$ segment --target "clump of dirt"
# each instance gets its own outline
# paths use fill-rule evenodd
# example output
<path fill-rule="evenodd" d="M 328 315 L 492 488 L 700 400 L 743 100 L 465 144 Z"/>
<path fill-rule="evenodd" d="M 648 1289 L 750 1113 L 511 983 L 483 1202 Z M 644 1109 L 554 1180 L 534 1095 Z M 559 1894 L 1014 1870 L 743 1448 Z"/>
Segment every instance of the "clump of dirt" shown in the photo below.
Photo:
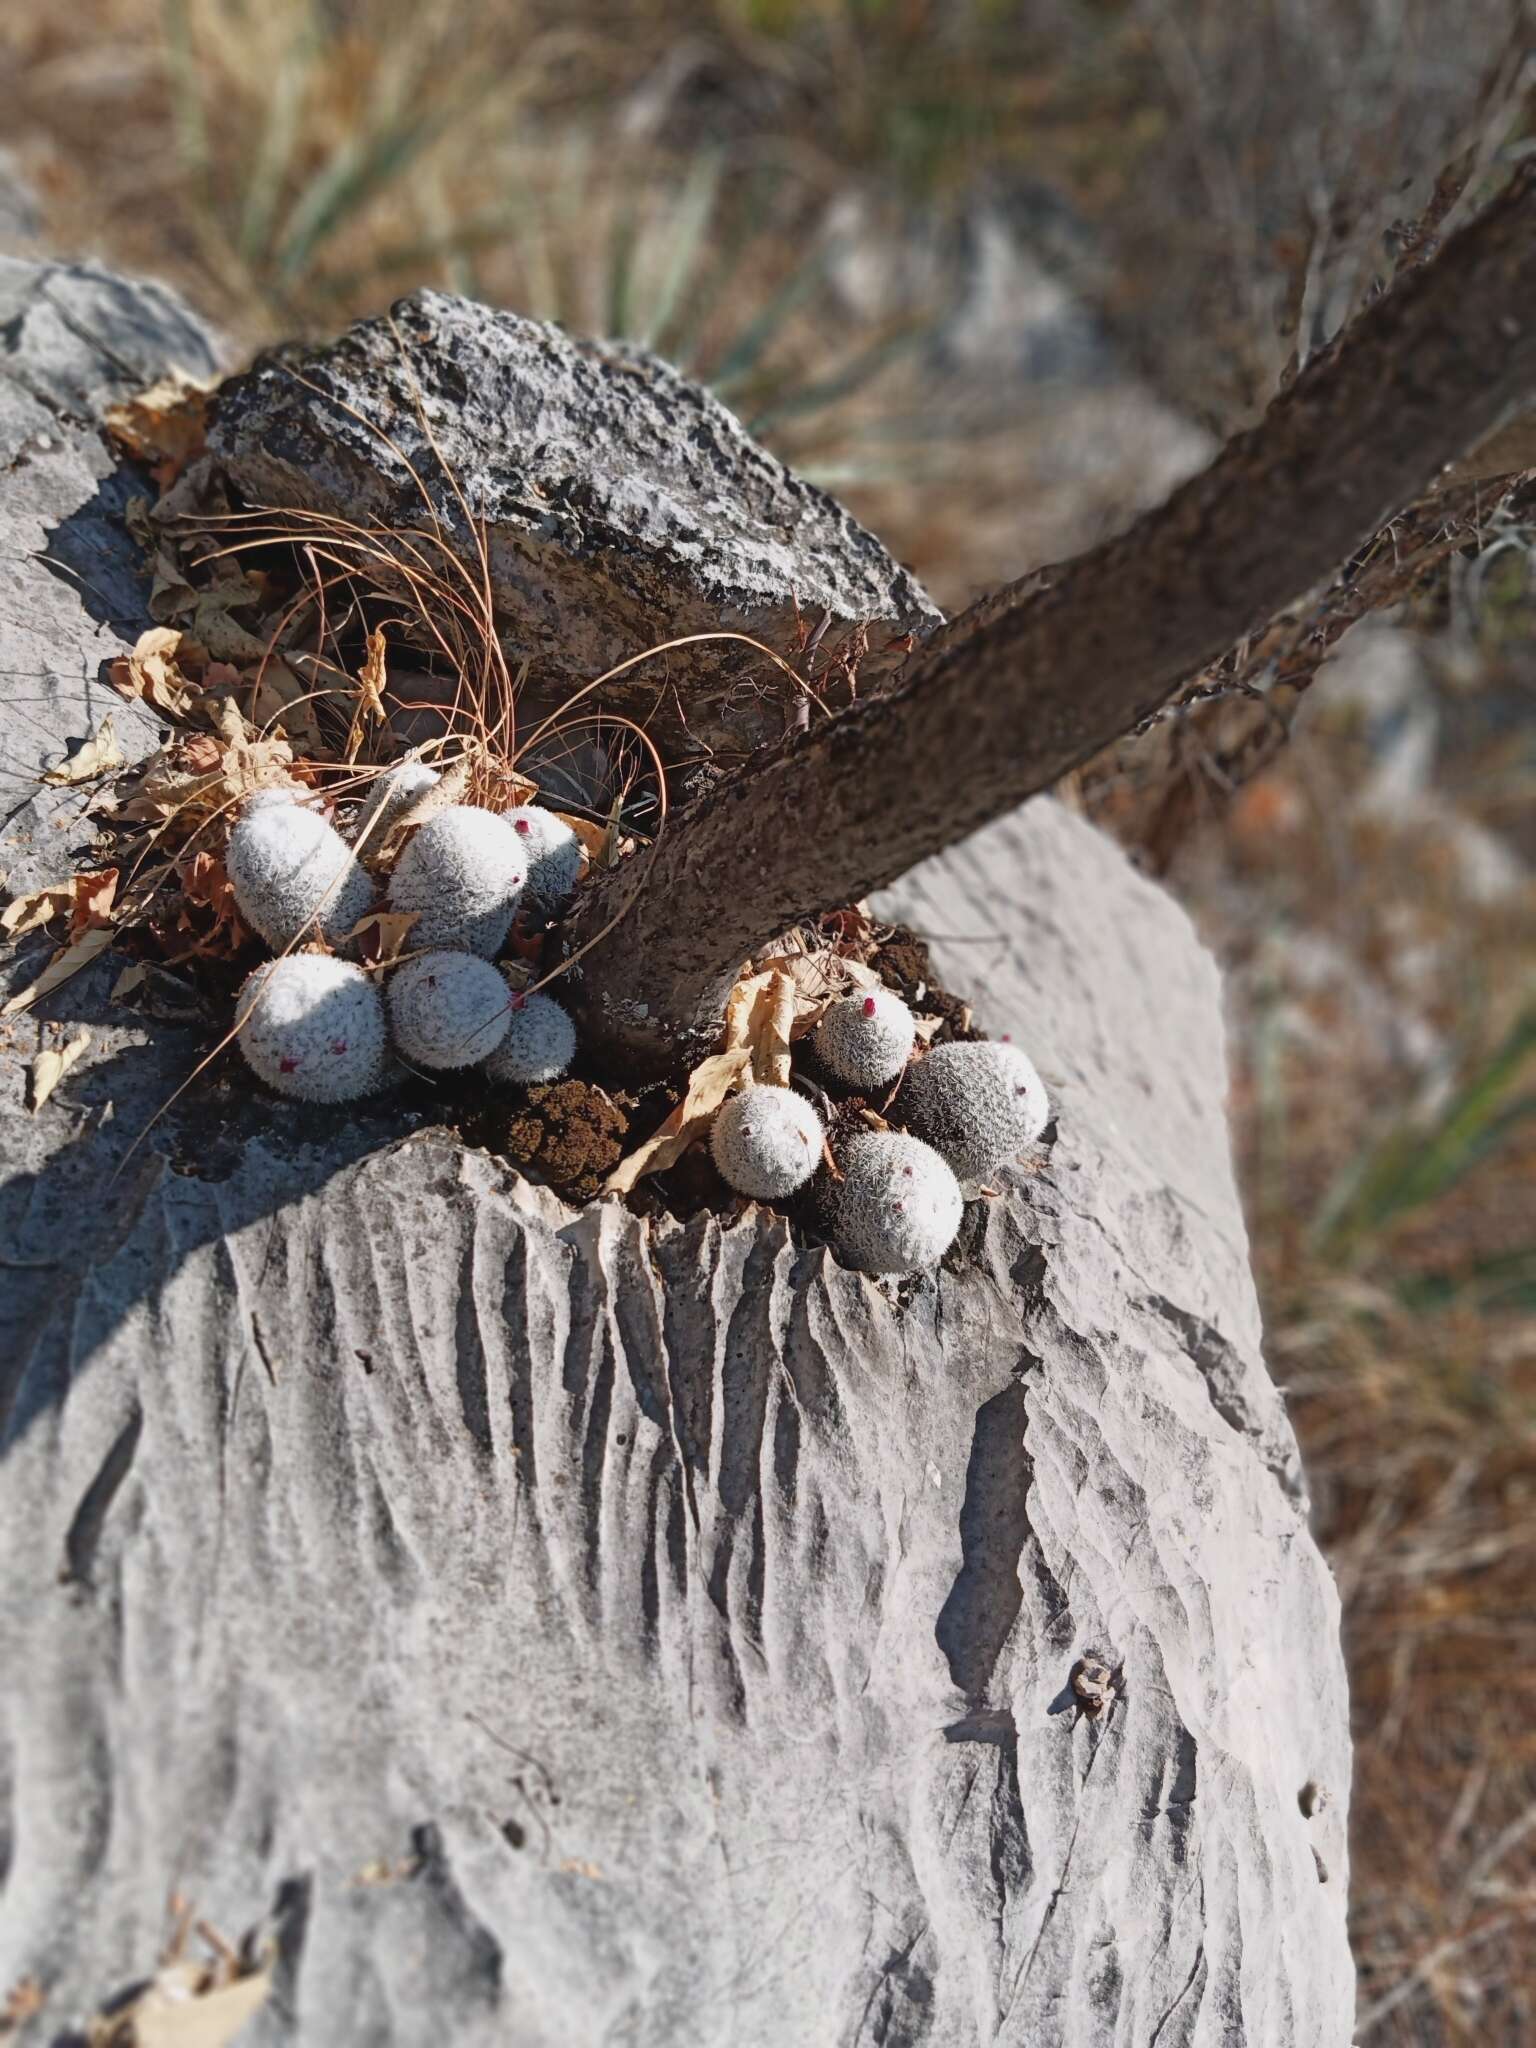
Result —
<path fill-rule="evenodd" d="M 941 1022 L 930 1043 L 940 1044 L 957 1040 L 973 1040 L 984 1036 L 974 1026 L 970 1003 L 946 991 L 935 979 L 927 944 L 904 926 L 889 927 L 887 936 L 882 940 L 868 962 L 881 977 L 916 1013 L 940 1018 Z"/>
<path fill-rule="evenodd" d="M 522 1101 L 485 1107 L 462 1127 L 465 1134 L 578 1204 L 596 1198 L 604 1181 L 622 1157 L 631 1118 L 624 1107 L 596 1083 L 578 1078 L 528 1087 Z"/>

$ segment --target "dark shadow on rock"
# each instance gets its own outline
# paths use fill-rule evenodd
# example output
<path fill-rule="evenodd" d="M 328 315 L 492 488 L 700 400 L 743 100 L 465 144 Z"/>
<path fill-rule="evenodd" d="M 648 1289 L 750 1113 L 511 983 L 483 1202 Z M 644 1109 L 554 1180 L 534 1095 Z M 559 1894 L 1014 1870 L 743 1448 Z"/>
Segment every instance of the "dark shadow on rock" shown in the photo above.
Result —
<path fill-rule="evenodd" d="M 0 1119 L 0 1141 L 10 1170 L 0 1185 L 0 1458 L 68 1394 L 77 1377 L 108 1357 L 115 1333 L 135 1306 L 166 1285 L 189 1256 L 317 1192 L 335 1177 L 432 1121 L 428 1112 L 398 1096 L 341 1106 L 281 1103 L 264 1094 L 232 1055 L 225 1053 L 149 1128 L 218 1038 L 200 1029 L 155 1023 L 146 1029 L 108 993 L 125 962 L 109 954 L 39 1007 L 90 1027 L 107 1054 L 72 1070 L 41 1116 L 29 1118 L 18 1101 Z M 153 1205 L 160 1211 L 161 1235 L 140 1250 L 133 1243 Z M 73 1115 L 75 1131 L 61 1146 L 51 1142 L 63 1115 Z M 19 1090 L 25 1055 L 7 1062 Z M 82 1557 L 92 1547 L 82 1531 Z"/>
<path fill-rule="evenodd" d="M 963 1563 L 938 1618 L 934 1635 L 949 1664 L 952 1680 L 973 1707 L 980 1705 L 1024 1597 L 1018 1565 L 1030 1531 L 1026 1501 L 1031 1469 L 1025 1448 L 1026 1400 L 1023 1384 L 1015 1380 L 978 1409 L 959 1524 Z"/>

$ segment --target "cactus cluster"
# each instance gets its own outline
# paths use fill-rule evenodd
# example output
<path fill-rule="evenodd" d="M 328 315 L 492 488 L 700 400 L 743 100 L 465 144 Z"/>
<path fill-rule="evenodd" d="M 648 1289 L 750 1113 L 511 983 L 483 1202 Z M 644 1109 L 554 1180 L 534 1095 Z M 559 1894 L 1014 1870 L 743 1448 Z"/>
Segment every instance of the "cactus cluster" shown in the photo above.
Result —
<path fill-rule="evenodd" d="M 902 1121 L 944 1157 L 960 1180 L 982 1182 L 1039 1137 L 1050 1115 L 1048 1097 L 1036 1069 L 1024 1053 L 1008 1042 L 954 1043 L 937 1048 L 908 1072 L 898 1101 Z"/>
<path fill-rule="evenodd" d="M 351 1100 L 383 1084 L 392 1043 L 407 1064 L 431 1071 L 480 1067 L 494 1086 L 535 1086 L 563 1076 L 577 1051 L 575 1026 L 561 1004 L 542 994 L 514 994 L 494 963 L 521 904 L 544 916 L 558 915 L 578 881 L 583 853 L 576 833 L 553 813 L 529 806 L 501 815 L 471 805 L 444 806 L 417 828 L 387 883 L 390 908 L 415 913 L 410 952 L 381 990 L 363 969 L 334 955 L 373 905 L 373 883 L 351 849 L 297 789 L 260 791 L 246 805 L 229 841 L 227 864 L 237 904 L 252 927 L 285 956 L 256 969 L 241 992 L 237 1038 L 252 1070 L 281 1094 L 314 1103 Z M 1046 1092 L 1029 1058 L 1008 1042 L 949 1043 L 912 1062 L 917 1027 L 909 1008 L 889 989 L 859 990 L 828 1006 L 813 1038 L 818 1071 L 846 1091 L 867 1096 L 896 1087 L 890 1108 L 901 1129 L 860 1129 L 835 1143 L 838 1169 L 818 1182 L 835 1249 L 848 1264 L 871 1274 L 903 1274 L 931 1267 L 953 1243 L 964 1211 L 963 1184 L 981 1183 L 1038 1138 L 1051 1114 Z M 794 1196 L 818 1175 L 828 1148 L 822 1117 L 792 1087 L 751 1082 L 717 1111 L 709 1138 L 715 1165 L 728 1187 L 749 1199 L 776 1201 Z M 377 836 L 439 777 L 411 761 L 379 777 L 354 826 L 354 836 Z M 861 1113 L 856 1101 L 839 1114 L 834 1133 Z M 332 953 L 289 951 L 318 937 Z"/>
<path fill-rule="evenodd" d="M 247 983 L 238 1041 L 253 1071 L 282 1094 L 315 1101 L 345 1101 L 382 1084 L 391 1040 L 408 1063 L 431 1071 L 481 1065 L 495 1084 L 528 1085 L 555 1079 L 569 1068 L 577 1046 L 574 1024 L 558 1003 L 542 995 L 514 996 L 491 961 L 506 939 L 527 884 L 539 879 L 539 909 L 550 915 L 566 900 L 579 872 L 581 852 L 576 834 L 551 814 L 525 808 L 505 817 L 473 806 L 446 806 L 422 823 L 397 861 L 386 891 L 391 909 L 415 912 L 410 954 L 391 975 L 383 994 L 360 968 L 326 954 L 291 950 L 318 940 L 337 952 L 374 904 L 374 884 L 353 851 L 295 788 L 259 791 L 247 801 L 229 840 L 227 864 L 237 903 L 248 923 L 283 957 L 257 970 Z M 439 776 L 420 762 L 406 762 L 378 777 L 351 829 L 373 841 Z"/>
<path fill-rule="evenodd" d="M 815 1069 L 858 1096 L 894 1088 L 880 1110 L 902 1128 L 846 1130 L 862 1113 L 856 1101 L 837 1118 L 831 1141 L 836 1167 L 817 1180 L 816 1219 L 846 1263 L 872 1274 L 908 1274 L 934 1265 L 959 1230 L 966 1194 L 1039 1137 L 1051 1113 L 1045 1090 L 1029 1058 L 1007 1041 L 950 1043 L 913 1061 L 916 1022 L 900 997 L 884 989 L 847 995 L 826 1009 L 814 1034 Z M 710 1140 L 716 1167 L 729 1188 L 757 1200 L 791 1196 L 814 1175 L 825 1147 L 821 1121 L 805 1101 L 785 1087 L 750 1087 L 718 1111 Z"/>
<path fill-rule="evenodd" d="M 811 1104 L 788 1087 L 753 1086 L 727 1100 L 715 1117 L 711 1135 L 712 1155 L 721 1177 L 735 1192 L 756 1199 L 786 1198 L 807 1183 L 821 1162 L 824 1141 L 823 1124 Z"/>
<path fill-rule="evenodd" d="M 376 986 L 357 965 L 321 954 L 294 954 L 260 965 L 244 982 L 237 1000 L 238 1043 L 251 1068 L 278 1093 L 300 1100 L 329 1103 L 353 1099 L 370 1093 L 382 1083 L 388 1065 L 384 1007 Z"/>
<path fill-rule="evenodd" d="M 354 927 L 373 907 L 374 883 L 341 837 L 314 812 L 272 790 L 248 801 L 229 838 L 225 864 L 238 909 L 251 927 L 278 952 L 316 936 L 340 951 Z"/>

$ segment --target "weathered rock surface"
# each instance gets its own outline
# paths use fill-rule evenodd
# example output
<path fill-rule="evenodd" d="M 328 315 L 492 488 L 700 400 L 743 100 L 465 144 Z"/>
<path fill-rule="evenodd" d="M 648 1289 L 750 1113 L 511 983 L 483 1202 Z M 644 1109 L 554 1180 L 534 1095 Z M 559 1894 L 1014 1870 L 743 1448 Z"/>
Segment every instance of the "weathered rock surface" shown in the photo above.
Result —
<path fill-rule="evenodd" d="M 37 2038 L 55 2042 L 155 1961 L 173 1886 L 230 1934 L 264 1922 L 279 1950 L 273 1991 L 242 2044 L 909 2044 L 1342 2045 L 1351 2031 L 1344 1838 L 1350 1764 L 1336 1596 L 1308 1530 L 1293 1438 L 1266 1370 L 1226 1137 L 1216 976 L 1178 909 L 1089 828 L 1042 802 L 909 878 L 888 905 L 933 937 L 938 968 L 1035 1054 L 1058 1107 L 1041 1162 L 969 1216 L 958 1253 L 937 1276 L 898 1287 L 850 1274 L 757 1209 L 734 1222 L 648 1223 L 610 1202 L 580 1212 L 397 1110 L 305 1112 L 261 1100 L 232 1068 L 197 1083 L 135 1151 L 143 1127 L 213 1034 L 109 1004 L 110 961 L 42 1007 L 93 1028 L 92 1050 L 35 1118 L 22 1105 L 36 1025 L 11 1019 L 0 1076 L 0 1990 L 30 1971 L 47 1994 Z M 36 691 L 15 619 L 47 617 L 48 659 L 81 689 L 138 624 L 119 586 L 103 624 L 38 553 L 7 568 L 4 736 L 57 754 L 101 701 Z M 54 537 L 82 518 L 112 555 L 109 462 L 87 428 L 54 410 L 2 477 L 12 509 L 41 504 Z M 1124 1673 L 1111 1716 L 1078 1717 L 1068 1680 L 1090 1649 Z M 30 815 L 6 829 L 55 851 L 70 838 Z M 33 974 L 46 949 L 30 939 L 6 985 Z M 135 290 L 135 320 L 167 317 Z"/>
<path fill-rule="evenodd" d="M 221 397 L 209 444 L 246 498 L 420 529 L 427 515 L 421 493 L 465 560 L 476 561 L 464 507 L 482 524 L 509 655 L 532 658 L 528 703 L 549 708 L 617 664 L 674 637 L 727 631 L 747 634 L 788 657 L 818 628 L 824 653 L 867 627 L 859 687 L 872 689 L 904 659 L 903 635 L 935 625 L 938 616 L 920 588 L 840 506 L 755 444 L 720 403 L 654 357 L 621 345 L 576 340 L 558 328 L 427 289 L 315 352 L 263 359 Z M 734 753 L 781 733 L 794 706 L 794 684 L 749 649 L 718 642 L 674 650 L 604 689 L 604 705 L 643 719 L 666 745 Z"/>

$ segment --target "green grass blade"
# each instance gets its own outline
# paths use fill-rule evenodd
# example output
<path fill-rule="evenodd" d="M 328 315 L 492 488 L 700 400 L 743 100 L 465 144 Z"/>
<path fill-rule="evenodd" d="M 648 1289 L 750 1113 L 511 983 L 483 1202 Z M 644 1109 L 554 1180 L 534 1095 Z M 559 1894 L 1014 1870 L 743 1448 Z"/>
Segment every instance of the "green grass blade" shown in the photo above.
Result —
<path fill-rule="evenodd" d="M 667 225 L 669 261 L 642 319 L 637 320 L 635 337 L 641 346 L 665 351 L 668 332 L 693 277 L 715 209 L 724 163 L 718 150 L 701 154 L 692 164 Z"/>

